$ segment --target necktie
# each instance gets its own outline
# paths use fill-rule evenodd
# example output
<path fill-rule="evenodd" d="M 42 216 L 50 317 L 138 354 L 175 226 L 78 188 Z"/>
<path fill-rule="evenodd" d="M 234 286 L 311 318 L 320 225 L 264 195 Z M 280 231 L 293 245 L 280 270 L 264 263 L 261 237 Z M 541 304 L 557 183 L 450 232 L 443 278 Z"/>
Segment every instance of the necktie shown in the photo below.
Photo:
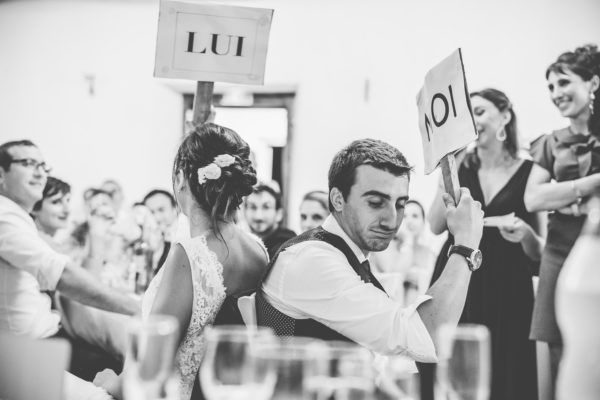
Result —
<path fill-rule="evenodd" d="M 362 280 L 366 283 L 370 283 L 371 281 L 371 272 L 369 260 L 365 260 L 362 264 L 361 262 L 361 267 L 359 271 L 359 274 Z"/>

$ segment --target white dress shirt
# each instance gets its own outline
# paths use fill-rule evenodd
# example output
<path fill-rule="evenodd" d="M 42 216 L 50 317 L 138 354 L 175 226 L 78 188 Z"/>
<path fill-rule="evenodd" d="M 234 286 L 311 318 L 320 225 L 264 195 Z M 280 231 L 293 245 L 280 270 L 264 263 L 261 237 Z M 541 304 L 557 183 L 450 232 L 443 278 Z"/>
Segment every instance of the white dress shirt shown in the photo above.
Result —
<path fill-rule="evenodd" d="M 416 309 L 422 303 L 429 300 L 432 296 L 422 295 L 412 304 L 404 308 L 370 283 L 363 282 L 350 266 L 344 254 L 336 248 L 323 241 L 306 241 L 290 247 L 280 254 L 268 278 L 262 288 L 266 299 L 278 310 L 295 319 L 306 319 L 311 318 L 323 324 L 375 352 L 386 355 L 405 354 L 418 361 L 427 362 L 437 362 L 434 344 Z M 323 229 L 341 237 L 348 245 L 361 263 L 367 258 L 356 244 L 346 235 L 333 216 L 329 216 L 322 225 Z"/>
<path fill-rule="evenodd" d="M 25 335 L 37 338 L 44 338 L 54 334 L 59 330 L 60 315 L 51 310 L 51 298 L 40 291 L 45 290 L 54 290 L 70 257 L 58 253 L 49 246 L 39 235 L 34 221 L 26 211 L 16 203 L 4 196 L 0 195 L 0 332 L 4 331 L 20 335 Z"/>

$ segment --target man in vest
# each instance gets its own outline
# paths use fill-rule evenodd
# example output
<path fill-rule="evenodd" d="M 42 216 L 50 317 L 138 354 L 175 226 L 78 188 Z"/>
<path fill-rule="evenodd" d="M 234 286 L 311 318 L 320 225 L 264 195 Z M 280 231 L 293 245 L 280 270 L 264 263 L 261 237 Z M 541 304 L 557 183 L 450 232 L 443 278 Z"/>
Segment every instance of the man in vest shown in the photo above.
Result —
<path fill-rule="evenodd" d="M 448 228 L 455 239 L 448 262 L 440 279 L 411 305 L 405 307 L 391 299 L 371 273 L 368 260 L 369 253 L 386 249 L 402 222 L 405 203 L 408 199 L 411 168 L 399 150 L 380 140 L 366 139 L 354 141 L 335 155 L 329 171 L 329 196 L 331 213 L 322 226 L 304 233 L 284 244 L 272 261 L 256 298 L 258 324 L 273 327 L 277 335 L 307 336 L 330 340 L 350 340 L 381 354 L 406 354 L 420 362 L 437 362 L 434 339 L 440 326 L 447 323 L 456 325 L 463 309 L 471 273 L 481 264 L 481 253 L 477 250 L 483 230 L 483 214 L 480 204 L 472 199 L 467 189 L 461 189 L 461 198 L 456 207 L 450 196 L 444 195 Z"/>

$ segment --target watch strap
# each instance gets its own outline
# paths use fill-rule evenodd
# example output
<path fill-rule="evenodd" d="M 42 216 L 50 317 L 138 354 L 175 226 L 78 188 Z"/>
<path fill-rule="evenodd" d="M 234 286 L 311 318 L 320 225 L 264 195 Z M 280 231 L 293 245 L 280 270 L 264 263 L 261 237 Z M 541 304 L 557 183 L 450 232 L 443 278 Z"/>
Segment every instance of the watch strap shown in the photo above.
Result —
<path fill-rule="evenodd" d="M 451 245 L 448 251 L 448 257 L 455 253 L 460 255 L 464 257 L 467 263 L 467 265 L 470 271 L 474 271 L 480 267 L 474 264 L 475 260 L 472 258 L 476 250 L 466 246 L 460 245 Z"/>
<path fill-rule="evenodd" d="M 470 258 L 475 250 L 466 246 L 462 245 L 458 245 L 454 244 L 455 245 L 451 245 L 448 251 L 448 256 L 449 256 L 454 253 L 456 253 L 470 259 Z"/>

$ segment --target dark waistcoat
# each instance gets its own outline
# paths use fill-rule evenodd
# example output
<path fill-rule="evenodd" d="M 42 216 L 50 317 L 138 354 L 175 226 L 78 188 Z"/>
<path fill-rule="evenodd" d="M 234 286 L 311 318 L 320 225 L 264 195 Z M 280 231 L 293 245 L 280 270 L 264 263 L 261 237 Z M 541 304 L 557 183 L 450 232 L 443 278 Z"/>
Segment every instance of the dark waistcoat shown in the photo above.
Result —
<path fill-rule="evenodd" d="M 261 283 L 256 294 L 256 308 L 258 325 L 272 328 L 277 336 L 296 336 L 311 337 L 326 340 L 335 340 L 352 341 L 338 332 L 313 319 L 295 319 L 279 311 L 268 302 L 264 296 Z M 295 237 L 285 242 L 270 262 L 262 281 L 267 279 L 280 254 L 293 245 L 307 241 L 323 241 L 340 250 L 346 257 L 350 268 L 365 282 L 371 283 L 379 289 L 385 292 L 382 286 L 372 274 L 368 265 L 361 264 L 354 253 L 342 238 L 319 227 Z"/>

